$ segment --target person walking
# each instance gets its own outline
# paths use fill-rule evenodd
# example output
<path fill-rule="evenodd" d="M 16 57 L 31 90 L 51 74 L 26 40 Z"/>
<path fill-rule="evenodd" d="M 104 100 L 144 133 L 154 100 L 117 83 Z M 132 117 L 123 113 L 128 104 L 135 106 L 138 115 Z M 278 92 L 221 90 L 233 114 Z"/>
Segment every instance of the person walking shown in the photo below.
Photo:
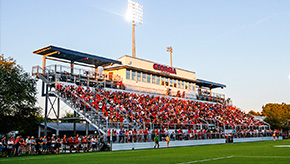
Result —
<path fill-rule="evenodd" d="M 156 137 L 154 137 L 155 144 L 154 149 L 156 148 L 156 145 L 159 150 L 159 134 L 157 133 Z"/>

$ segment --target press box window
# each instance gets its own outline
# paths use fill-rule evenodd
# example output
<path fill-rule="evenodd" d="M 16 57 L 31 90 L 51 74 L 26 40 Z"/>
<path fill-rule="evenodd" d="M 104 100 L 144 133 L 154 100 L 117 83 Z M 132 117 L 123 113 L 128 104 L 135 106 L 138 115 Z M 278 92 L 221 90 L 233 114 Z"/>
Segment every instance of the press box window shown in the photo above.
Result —
<path fill-rule="evenodd" d="M 147 83 L 150 83 L 151 79 L 151 75 L 149 74 L 147 74 Z"/>
<path fill-rule="evenodd" d="M 142 73 L 142 82 L 146 82 L 146 74 L 144 73 Z"/>
<path fill-rule="evenodd" d="M 156 84 L 158 84 L 159 86 L 160 82 L 160 77 L 158 75 L 156 79 Z"/>
<path fill-rule="evenodd" d="M 132 71 L 132 80 L 136 80 L 136 72 L 134 71 Z"/>
<path fill-rule="evenodd" d="M 137 72 L 137 81 L 141 81 L 141 72 Z"/>
<path fill-rule="evenodd" d="M 157 82 L 155 80 L 156 76 L 154 75 L 152 75 L 152 83 L 155 84 Z"/>
<path fill-rule="evenodd" d="M 130 79 L 130 70 L 126 70 L 126 79 Z"/>

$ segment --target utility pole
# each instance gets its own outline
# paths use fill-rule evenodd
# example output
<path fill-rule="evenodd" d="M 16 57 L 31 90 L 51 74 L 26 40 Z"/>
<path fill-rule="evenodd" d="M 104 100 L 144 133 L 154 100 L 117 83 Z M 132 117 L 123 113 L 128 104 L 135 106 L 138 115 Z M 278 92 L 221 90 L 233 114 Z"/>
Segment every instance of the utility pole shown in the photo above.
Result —
<path fill-rule="evenodd" d="M 172 51 L 172 46 L 168 47 L 167 48 L 167 52 L 170 52 L 170 62 L 172 68 L 172 55 L 173 49 Z"/>

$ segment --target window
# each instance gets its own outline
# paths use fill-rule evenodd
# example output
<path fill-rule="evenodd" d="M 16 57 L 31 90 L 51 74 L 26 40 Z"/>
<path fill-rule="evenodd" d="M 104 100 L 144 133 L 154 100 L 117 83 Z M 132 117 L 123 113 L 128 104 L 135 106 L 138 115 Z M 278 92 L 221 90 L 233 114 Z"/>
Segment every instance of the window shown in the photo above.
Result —
<path fill-rule="evenodd" d="M 155 80 L 156 76 L 154 75 L 152 75 L 152 83 L 155 84 L 157 82 Z"/>
<path fill-rule="evenodd" d="M 147 83 L 150 83 L 151 81 L 151 75 L 149 74 L 147 74 Z"/>
<path fill-rule="evenodd" d="M 176 89 L 177 85 L 177 80 L 174 80 L 174 86 Z"/>
<path fill-rule="evenodd" d="M 139 72 L 137 72 L 137 81 L 141 81 L 141 73 Z"/>
<path fill-rule="evenodd" d="M 173 87 L 173 79 L 170 79 L 170 87 Z"/>
<path fill-rule="evenodd" d="M 156 84 L 158 84 L 159 86 L 160 82 L 160 76 L 157 76 L 156 80 Z"/>
<path fill-rule="evenodd" d="M 192 83 L 189 83 L 189 90 L 192 90 Z"/>
<path fill-rule="evenodd" d="M 178 88 L 181 88 L 180 81 L 178 79 Z"/>
<path fill-rule="evenodd" d="M 134 71 L 132 71 L 132 78 L 131 76 L 132 80 L 136 80 L 136 72 Z"/>
<path fill-rule="evenodd" d="M 146 74 L 144 73 L 142 73 L 142 82 L 146 82 Z"/>
<path fill-rule="evenodd" d="M 185 82 L 185 89 L 188 89 L 188 82 Z"/>
<path fill-rule="evenodd" d="M 181 88 L 184 89 L 184 81 L 182 81 L 181 85 L 182 83 Z"/>
<path fill-rule="evenodd" d="M 130 70 L 126 70 L 126 79 L 130 79 Z"/>
<path fill-rule="evenodd" d="M 168 86 L 169 86 L 169 79 L 167 78 L 165 78 L 165 85 Z"/>
<path fill-rule="evenodd" d="M 161 77 L 161 85 L 165 85 L 165 82 L 164 77 Z"/>

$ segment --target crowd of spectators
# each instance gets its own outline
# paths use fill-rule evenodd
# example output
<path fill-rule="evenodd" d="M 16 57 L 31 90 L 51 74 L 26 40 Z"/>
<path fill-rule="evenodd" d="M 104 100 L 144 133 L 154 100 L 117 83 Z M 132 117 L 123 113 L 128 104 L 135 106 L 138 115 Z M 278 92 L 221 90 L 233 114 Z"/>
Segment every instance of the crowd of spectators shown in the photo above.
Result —
<path fill-rule="evenodd" d="M 153 142 L 155 137 L 158 136 L 158 141 L 166 141 L 167 136 L 170 141 L 181 140 L 189 140 L 212 139 L 225 139 L 227 140 L 229 136 L 233 138 L 258 137 L 266 136 L 270 137 L 275 135 L 274 140 L 277 140 L 280 135 L 284 138 L 288 138 L 290 133 L 282 133 L 278 130 L 272 131 L 271 129 L 262 131 L 260 130 L 244 130 L 240 131 L 232 130 L 231 132 L 225 133 L 217 129 L 207 130 L 204 129 L 199 131 L 190 129 L 186 130 L 181 129 L 169 130 L 168 128 L 164 129 L 142 129 L 138 131 L 136 129 L 132 130 L 131 129 L 127 130 L 121 128 L 117 130 L 115 129 L 109 129 L 106 134 L 107 138 L 101 137 L 99 135 L 95 135 L 81 136 L 79 135 L 67 137 L 66 136 L 60 137 L 54 135 L 50 136 L 45 136 L 37 138 L 27 136 L 25 139 L 20 136 L 7 138 L 3 137 L 0 141 L 0 157 L 6 157 L 26 155 L 56 154 L 65 153 L 91 152 L 96 151 L 106 151 L 111 150 L 107 142 L 111 143 Z"/>
<path fill-rule="evenodd" d="M 0 140 L 0 157 L 7 157 L 25 155 L 31 155 L 52 154 L 67 153 L 78 152 L 101 151 L 105 150 L 109 150 L 102 137 L 100 139 L 98 135 L 90 136 L 82 136 L 76 135 L 75 137 L 71 136 L 68 139 L 65 135 L 61 138 L 53 135 L 51 136 L 45 136 L 38 138 L 33 137 L 35 136 L 28 136 L 25 138 L 18 136 L 15 139 L 13 136 L 8 138 L 4 137 Z"/>
<path fill-rule="evenodd" d="M 98 90 L 94 90 L 90 88 L 85 88 L 81 86 L 69 85 L 64 85 L 60 83 L 55 87 L 60 93 L 68 97 L 79 97 L 89 104 L 97 110 L 102 112 L 104 117 L 111 122 L 118 122 L 122 123 L 125 121 L 138 124 L 140 125 L 144 123 L 163 124 L 172 124 L 187 125 L 204 124 L 207 122 L 215 123 L 218 127 L 230 127 L 234 129 L 252 129 L 261 125 L 263 125 L 263 122 L 256 120 L 251 116 L 248 115 L 237 108 L 232 106 L 215 103 L 206 103 L 198 101 L 181 99 L 177 98 L 157 96 L 148 96 L 150 95 L 131 93 L 118 91 Z M 84 103 L 76 99 L 76 103 L 83 110 L 89 109 Z"/>

